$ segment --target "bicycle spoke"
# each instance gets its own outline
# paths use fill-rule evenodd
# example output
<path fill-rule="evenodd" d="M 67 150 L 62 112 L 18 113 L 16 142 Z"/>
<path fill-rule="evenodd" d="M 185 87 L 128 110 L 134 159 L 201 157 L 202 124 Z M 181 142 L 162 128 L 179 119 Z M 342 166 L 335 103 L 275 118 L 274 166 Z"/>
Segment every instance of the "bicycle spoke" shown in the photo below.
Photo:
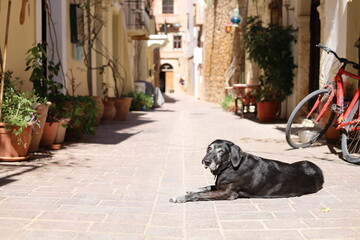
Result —
<path fill-rule="evenodd" d="M 319 139 L 325 132 L 330 125 L 334 118 L 335 114 L 330 111 L 323 115 L 321 119 L 326 121 L 316 121 L 325 103 L 327 103 L 330 89 L 322 89 L 313 92 L 304 98 L 296 107 L 289 118 L 286 129 L 286 138 L 289 145 L 295 148 L 307 147 L 311 145 Z"/>

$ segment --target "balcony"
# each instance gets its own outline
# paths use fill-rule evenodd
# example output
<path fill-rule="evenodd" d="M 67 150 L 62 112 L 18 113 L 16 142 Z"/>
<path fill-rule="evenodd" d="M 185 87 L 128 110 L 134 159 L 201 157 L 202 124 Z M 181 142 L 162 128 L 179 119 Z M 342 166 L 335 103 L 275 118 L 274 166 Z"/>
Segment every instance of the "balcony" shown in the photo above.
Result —
<path fill-rule="evenodd" d="M 141 40 L 148 39 L 149 35 L 155 32 L 154 28 L 154 24 L 150 24 L 152 20 L 149 15 L 149 7 L 147 5 L 145 0 L 124 0 L 124 4 L 126 15 L 125 14 L 127 28 L 128 30 L 128 35 L 133 39 L 137 39 Z"/>

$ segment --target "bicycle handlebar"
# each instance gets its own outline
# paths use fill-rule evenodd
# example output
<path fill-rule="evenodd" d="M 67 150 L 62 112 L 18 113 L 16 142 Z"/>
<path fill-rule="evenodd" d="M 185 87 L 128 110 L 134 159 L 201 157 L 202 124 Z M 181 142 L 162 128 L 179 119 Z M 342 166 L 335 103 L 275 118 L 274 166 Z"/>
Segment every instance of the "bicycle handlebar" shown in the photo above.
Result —
<path fill-rule="evenodd" d="M 324 45 L 319 43 L 319 44 L 315 45 L 318 47 L 322 49 L 328 53 L 328 54 L 330 53 L 334 54 L 335 57 L 342 63 L 347 64 L 351 64 L 353 68 L 358 69 L 356 70 L 360 70 L 360 65 L 356 63 L 345 58 L 341 58 L 335 53 L 337 52 L 335 52 L 328 47 L 327 47 Z"/>

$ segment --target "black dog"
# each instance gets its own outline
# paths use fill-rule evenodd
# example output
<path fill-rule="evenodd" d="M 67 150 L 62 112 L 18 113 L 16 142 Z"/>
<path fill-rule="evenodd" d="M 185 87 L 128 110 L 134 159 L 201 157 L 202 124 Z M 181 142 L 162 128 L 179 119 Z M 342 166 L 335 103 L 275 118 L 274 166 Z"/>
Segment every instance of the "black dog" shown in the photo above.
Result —
<path fill-rule="evenodd" d="M 262 158 L 243 152 L 240 147 L 229 141 L 223 140 L 216 140 L 208 146 L 207 153 L 201 162 L 216 176 L 215 185 L 197 189 L 189 192 L 183 196 L 171 198 L 170 202 L 180 203 L 190 201 L 213 200 L 232 200 L 238 198 L 260 197 L 267 198 L 294 197 L 317 192 L 321 189 L 324 182 L 323 174 L 320 168 L 311 162 L 307 161 L 302 161 L 291 164 L 281 162 Z"/>

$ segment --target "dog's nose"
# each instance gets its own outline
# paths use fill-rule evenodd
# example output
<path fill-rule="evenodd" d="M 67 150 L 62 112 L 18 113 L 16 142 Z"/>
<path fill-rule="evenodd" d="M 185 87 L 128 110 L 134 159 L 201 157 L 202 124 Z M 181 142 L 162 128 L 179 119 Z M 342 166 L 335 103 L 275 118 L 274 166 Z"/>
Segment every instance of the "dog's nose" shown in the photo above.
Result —
<path fill-rule="evenodd" d="M 209 164 L 210 166 L 211 162 L 210 160 L 205 158 L 206 159 L 203 159 L 202 163 L 208 166 Z"/>

